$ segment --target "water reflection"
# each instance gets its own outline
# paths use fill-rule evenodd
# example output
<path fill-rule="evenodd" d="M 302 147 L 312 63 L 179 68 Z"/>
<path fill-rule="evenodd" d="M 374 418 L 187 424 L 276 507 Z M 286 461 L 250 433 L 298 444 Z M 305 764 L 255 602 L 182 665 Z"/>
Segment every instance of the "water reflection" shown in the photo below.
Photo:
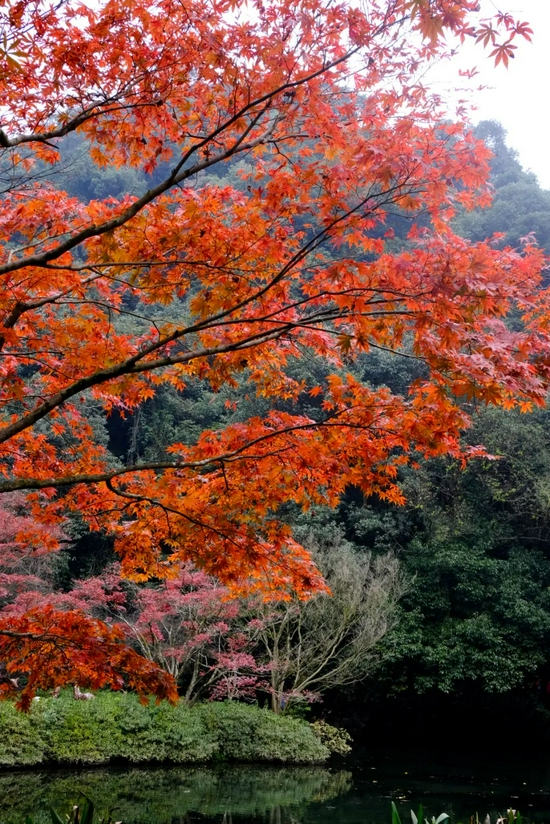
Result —
<path fill-rule="evenodd" d="M 50 804 L 62 813 L 68 810 L 80 791 L 92 799 L 101 813 L 115 809 L 116 819 L 128 824 L 189 824 L 200 821 L 233 824 L 234 817 L 272 824 L 295 824 L 303 819 L 307 806 L 312 803 L 325 803 L 351 788 L 351 773 L 347 771 L 332 771 L 322 768 L 270 768 L 247 765 L 188 768 L 109 770 L 100 769 L 75 772 L 41 772 L 0 774 L 0 821 L 4 824 L 22 824 L 27 814 L 32 814 L 36 824 L 51 821 L 48 811 Z"/>
<path fill-rule="evenodd" d="M 481 822 L 489 812 L 493 824 L 497 813 L 504 813 L 509 806 L 519 809 L 530 824 L 550 824 L 550 756 L 545 753 L 496 752 L 489 757 L 482 751 L 460 752 L 450 748 L 443 751 L 356 752 L 351 763 L 353 771 L 302 767 L 272 767 L 248 765 L 229 765 L 143 769 L 116 768 L 75 771 L 26 771 L 0 774 L 0 824 L 23 824 L 26 814 L 32 814 L 36 824 L 51 824 L 48 808 L 50 804 L 61 812 L 67 811 L 81 790 L 94 800 L 100 813 L 115 808 L 116 819 L 128 824 L 390 824 L 390 800 L 396 800 L 403 824 L 411 824 L 410 811 L 422 803 L 429 818 L 444 811 L 450 814 L 452 824 L 469 824 L 478 815 Z"/>

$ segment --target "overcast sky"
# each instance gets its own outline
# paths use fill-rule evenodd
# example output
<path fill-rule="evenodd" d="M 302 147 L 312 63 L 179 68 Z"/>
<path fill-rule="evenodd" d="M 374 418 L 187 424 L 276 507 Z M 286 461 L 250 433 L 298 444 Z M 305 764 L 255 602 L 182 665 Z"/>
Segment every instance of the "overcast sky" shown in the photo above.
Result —
<path fill-rule="evenodd" d="M 474 93 L 473 99 L 477 107 L 472 120 L 492 119 L 500 121 L 508 132 L 508 144 L 517 150 L 523 167 L 533 171 L 544 188 L 550 189 L 550 0 L 482 0 L 482 9 L 489 15 L 494 14 L 497 9 L 510 12 L 519 22 L 528 21 L 534 31 L 533 44 L 521 39 L 516 39 L 518 46 L 515 58 L 510 61 L 508 70 L 500 66 L 494 69 L 493 62 L 481 47 L 470 48 L 460 58 L 460 67 L 477 68 L 481 73 L 474 78 L 476 86 L 480 84 L 491 85 L 491 89 Z M 440 71 L 440 83 L 444 82 Z M 443 76 L 448 71 L 443 68 Z"/>

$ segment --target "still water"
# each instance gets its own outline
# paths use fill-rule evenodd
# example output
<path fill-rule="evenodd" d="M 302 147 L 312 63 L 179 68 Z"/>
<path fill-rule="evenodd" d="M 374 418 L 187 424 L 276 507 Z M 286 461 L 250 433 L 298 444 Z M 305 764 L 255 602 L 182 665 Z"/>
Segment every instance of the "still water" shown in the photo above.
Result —
<path fill-rule="evenodd" d="M 25 771 L 0 773 L 0 824 L 24 824 L 26 814 L 31 814 L 36 824 L 51 822 L 48 810 L 51 804 L 60 812 L 68 810 L 81 790 L 93 800 L 99 812 L 114 810 L 115 819 L 130 824 L 390 824 L 390 800 L 396 801 L 404 824 L 410 824 L 409 810 L 423 803 L 425 815 L 436 816 L 443 811 L 450 814 L 453 824 L 468 824 L 476 812 L 482 822 L 489 813 L 494 824 L 496 816 L 512 806 L 531 822 L 550 824 L 550 754 L 530 755 L 524 752 L 500 753 L 497 746 L 493 751 L 478 746 L 469 753 L 434 753 L 417 750 L 413 753 L 357 753 L 352 760 L 330 767 L 262 767 L 251 765 L 220 765 L 216 767 L 138 768 L 117 768 L 74 771 Z"/>

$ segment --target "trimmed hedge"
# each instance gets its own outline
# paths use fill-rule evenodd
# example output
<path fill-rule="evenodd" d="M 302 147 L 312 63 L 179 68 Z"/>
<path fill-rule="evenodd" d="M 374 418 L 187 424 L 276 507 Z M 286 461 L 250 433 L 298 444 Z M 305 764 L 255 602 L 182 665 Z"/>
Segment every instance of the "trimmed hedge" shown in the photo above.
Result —
<path fill-rule="evenodd" d="M 196 763 L 216 760 L 233 761 L 276 762 L 296 764 L 323 763 L 330 754 L 307 722 L 274 714 L 258 707 L 228 702 L 197 705 L 190 708 L 181 703 L 174 707 L 166 703 L 142 705 L 134 694 L 99 693 L 93 701 L 78 701 L 68 692 L 56 699 L 49 697 L 34 703 L 29 714 L 22 714 L 9 702 L 0 702 L 0 766 L 10 767 L 43 764 L 105 764 L 117 759 L 133 763 L 161 762 L 176 763 Z"/>

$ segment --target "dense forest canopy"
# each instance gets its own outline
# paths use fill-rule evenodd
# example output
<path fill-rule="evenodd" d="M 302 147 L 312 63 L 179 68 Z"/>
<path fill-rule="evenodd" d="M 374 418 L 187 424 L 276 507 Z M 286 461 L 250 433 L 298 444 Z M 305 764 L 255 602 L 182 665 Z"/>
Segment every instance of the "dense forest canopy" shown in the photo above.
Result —
<path fill-rule="evenodd" d="M 343 4 L 257 2 L 245 18 L 229 0 L 117 4 L 112 0 L 95 8 L 24 1 L 0 7 L 0 23 L 5 33 L 0 78 L 4 100 L 0 160 L 2 240 L 0 270 L 0 450 L 9 576 L 49 567 L 46 559 L 78 530 L 97 534 L 118 557 L 117 573 L 134 585 L 178 577 L 190 562 L 228 588 L 230 595 L 278 598 L 282 604 L 326 593 L 326 586 L 296 522 L 314 508 L 335 507 L 349 492 L 395 505 L 405 502 L 400 476 L 429 459 L 487 457 L 485 446 L 461 438 L 479 404 L 526 411 L 544 404 L 548 385 L 548 298 L 543 281 L 544 255 L 529 228 L 518 246 L 493 241 L 466 211 L 489 203 L 489 150 L 468 126 L 448 121 L 442 102 L 418 81 L 420 66 L 447 53 L 444 35 L 473 36 L 504 64 L 529 27 L 504 13 L 483 21 L 471 0 L 377 0 L 364 12 Z M 177 685 L 154 658 L 139 657 L 121 626 L 84 607 L 96 596 L 81 589 L 64 603 L 54 598 L 9 600 L 0 619 L 0 652 L 6 667 L 4 694 L 20 690 L 26 707 L 35 690 L 67 682 L 130 687 L 174 698 Z M 520 171 L 508 184 L 520 195 L 534 183 Z M 47 569 L 51 589 L 62 570 Z M 393 367 L 395 357 L 412 367 Z"/>

